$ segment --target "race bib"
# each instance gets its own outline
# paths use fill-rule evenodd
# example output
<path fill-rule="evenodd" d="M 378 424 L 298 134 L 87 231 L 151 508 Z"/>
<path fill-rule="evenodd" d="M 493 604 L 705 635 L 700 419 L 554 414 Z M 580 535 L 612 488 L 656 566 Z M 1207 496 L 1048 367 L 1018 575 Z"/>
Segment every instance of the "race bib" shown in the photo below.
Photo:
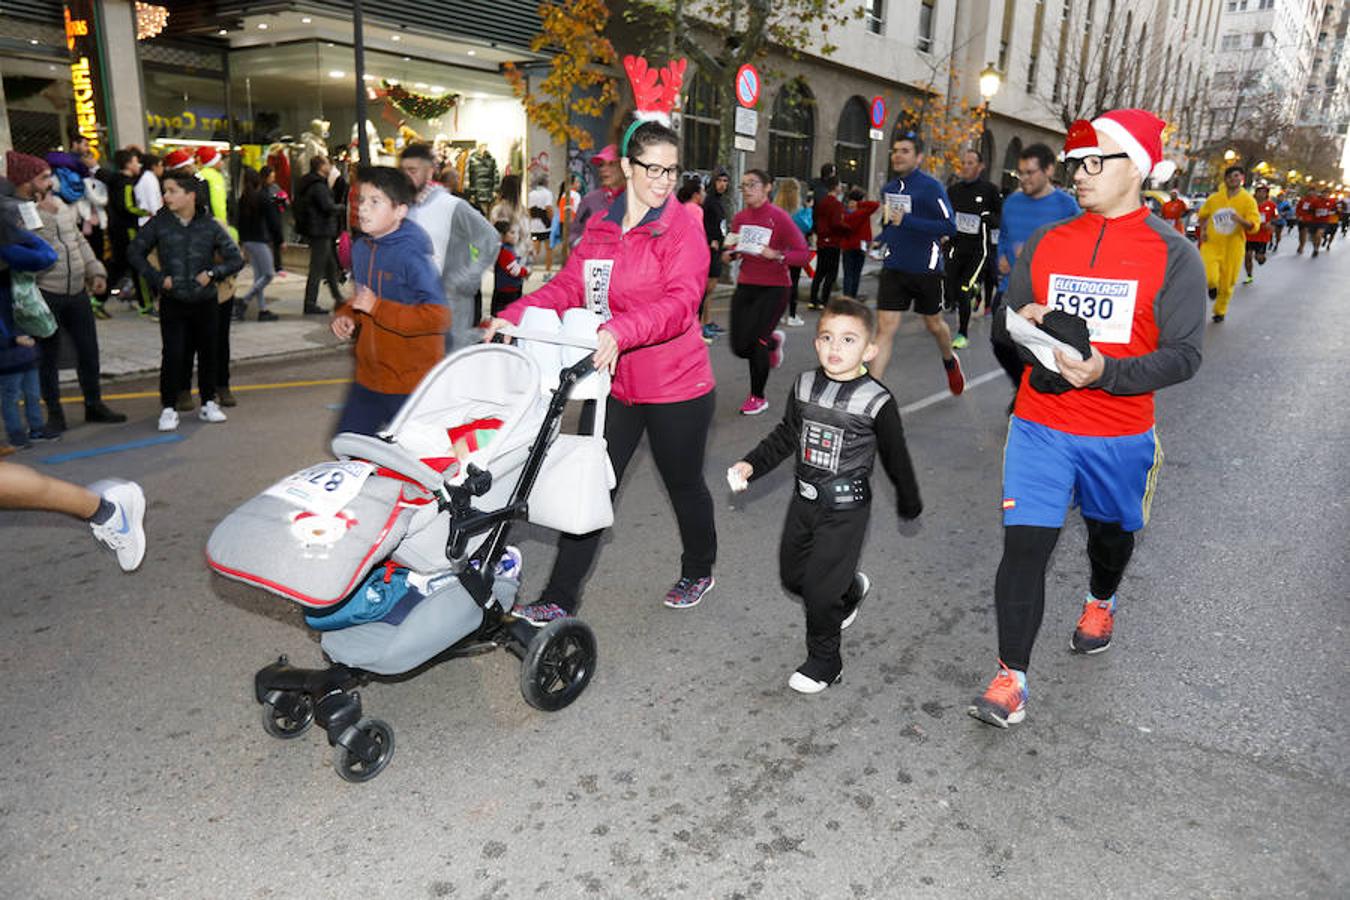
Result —
<path fill-rule="evenodd" d="M 37 230 L 43 227 L 43 223 L 35 202 L 31 201 L 25 201 L 18 204 L 22 225 L 29 230 Z"/>
<path fill-rule="evenodd" d="M 609 291 L 614 261 L 610 260 L 590 259 L 585 262 L 584 271 L 585 296 L 587 309 L 600 315 L 605 322 L 612 318 L 609 300 Z"/>
<path fill-rule="evenodd" d="M 371 463 L 358 461 L 335 461 L 311 466 L 287 477 L 268 488 L 264 493 L 287 501 L 316 516 L 335 516 L 354 499 L 375 467 Z"/>
<path fill-rule="evenodd" d="M 766 227 L 753 225 L 743 225 L 740 230 L 740 236 L 737 247 L 742 253 L 752 255 L 761 255 L 763 249 L 768 246 L 772 235 L 772 229 Z"/>
<path fill-rule="evenodd" d="M 980 228 L 981 220 L 979 215 L 967 213 L 957 212 L 955 215 L 956 232 L 963 234 L 976 235 L 980 233 Z"/>
<path fill-rule="evenodd" d="M 1052 309 L 1062 310 L 1085 320 L 1089 330 L 1089 338 L 1093 343 L 1126 344 L 1130 342 L 1138 288 L 1138 281 L 1050 274 L 1046 301 Z"/>
<path fill-rule="evenodd" d="M 896 212 L 907 214 L 912 211 L 912 198 L 910 195 L 901 193 L 887 193 L 883 196 L 887 213 Z"/>
<path fill-rule="evenodd" d="M 1227 235 L 1234 233 L 1238 226 L 1237 217 L 1236 212 L 1231 208 L 1222 208 L 1213 214 L 1210 219 L 1212 227 L 1220 234 Z"/>

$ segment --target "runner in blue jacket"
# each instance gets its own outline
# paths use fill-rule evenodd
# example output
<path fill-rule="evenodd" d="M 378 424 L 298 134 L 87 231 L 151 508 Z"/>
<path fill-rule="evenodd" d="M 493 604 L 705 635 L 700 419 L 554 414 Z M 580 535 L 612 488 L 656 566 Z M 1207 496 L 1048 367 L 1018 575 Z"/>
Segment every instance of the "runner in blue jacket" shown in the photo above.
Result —
<path fill-rule="evenodd" d="M 923 140 L 911 131 L 895 138 L 890 155 L 891 169 L 897 174 L 882 190 L 882 230 L 878 240 L 884 245 L 885 257 L 878 287 L 878 352 L 869 370 L 879 380 L 883 378 L 903 313 L 913 304 L 939 347 L 951 394 L 960 395 L 964 389 L 964 377 L 953 349 L 950 331 L 941 314 L 943 287 L 943 266 L 942 239 L 956 232 L 952 205 L 941 183 L 921 170 L 924 153 Z"/>

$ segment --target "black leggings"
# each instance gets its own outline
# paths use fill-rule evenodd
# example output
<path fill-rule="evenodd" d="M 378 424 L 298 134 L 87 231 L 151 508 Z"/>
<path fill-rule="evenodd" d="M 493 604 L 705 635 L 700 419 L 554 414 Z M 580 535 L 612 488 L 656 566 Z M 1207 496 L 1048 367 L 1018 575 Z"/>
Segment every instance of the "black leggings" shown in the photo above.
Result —
<path fill-rule="evenodd" d="M 1009 668 L 1025 672 L 1043 616 L 1045 597 L 1045 573 L 1060 532 L 1058 528 L 1030 526 L 1007 526 L 1005 530 L 1004 553 L 996 575 L 995 593 L 1000 659 Z M 1114 595 L 1133 552 L 1135 534 L 1123 530 L 1118 524 L 1103 522 L 1083 517 L 1088 533 L 1087 551 L 1091 567 L 1090 590 L 1094 598 L 1105 600 Z"/>
<path fill-rule="evenodd" d="M 802 269 L 800 266 L 790 266 L 789 270 L 791 281 L 791 285 L 788 297 L 788 315 L 796 318 L 799 299 L 799 285 Z"/>
<path fill-rule="evenodd" d="M 967 252 L 959 253 L 953 252 L 948 260 L 945 272 L 947 299 L 949 304 L 954 304 L 958 312 L 958 330 L 961 335 L 968 337 L 969 322 L 971 317 L 972 297 L 978 297 L 984 289 L 985 279 L 983 269 L 986 262 L 985 256 L 978 252 L 973 253 Z"/>
<path fill-rule="evenodd" d="M 838 274 L 842 250 L 838 247 L 818 247 L 816 255 L 816 269 L 811 286 L 810 303 L 812 307 L 827 305 Z"/>
<path fill-rule="evenodd" d="M 715 391 L 700 397 L 682 402 L 625 405 L 612 398 L 607 400 L 605 430 L 609 457 L 619 484 L 644 432 L 648 433 L 653 458 L 674 508 L 682 545 L 681 576 L 695 579 L 710 576 L 716 556 L 717 543 L 712 499 L 703 474 L 707 435 L 715 407 Z M 596 557 L 603 530 L 583 535 L 561 534 L 552 571 L 540 602 L 553 603 L 575 614 L 580 604 L 580 588 Z"/>
<path fill-rule="evenodd" d="M 196 303 L 183 303 L 168 298 L 161 301 L 160 328 L 162 343 L 162 358 L 160 378 L 160 396 L 162 408 L 174 407 L 176 396 L 185 384 L 190 386 L 191 374 L 191 354 L 195 346 L 198 357 L 198 384 L 201 403 L 215 399 L 217 348 L 216 350 L 218 305 L 212 297 Z"/>
<path fill-rule="evenodd" d="M 750 394 L 763 399 L 770 368 L 770 352 L 774 347 L 773 332 L 786 304 L 789 289 L 781 286 L 745 284 L 738 284 L 732 297 L 730 323 L 731 349 L 736 357 L 748 360 L 750 373 Z"/>

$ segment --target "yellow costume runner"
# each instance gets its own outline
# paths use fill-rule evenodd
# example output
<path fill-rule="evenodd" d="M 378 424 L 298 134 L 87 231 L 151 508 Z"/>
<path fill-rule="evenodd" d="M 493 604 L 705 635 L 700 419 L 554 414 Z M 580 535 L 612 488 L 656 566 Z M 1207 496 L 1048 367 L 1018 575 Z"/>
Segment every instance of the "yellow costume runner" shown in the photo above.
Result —
<path fill-rule="evenodd" d="M 1225 316 L 1244 260 L 1247 232 L 1239 219 L 1259 225 L 1261 219 L 1255 199 L 1246 189 L 1240 188 L 1231 193 L 1226 184 L 1208 197 L 1197 215 L 1205 230 L 1205 239 L 1199 250 L 1205 267 L 1208 286 L 1215 298 L 1214 315 L 1220 317 Z"/>

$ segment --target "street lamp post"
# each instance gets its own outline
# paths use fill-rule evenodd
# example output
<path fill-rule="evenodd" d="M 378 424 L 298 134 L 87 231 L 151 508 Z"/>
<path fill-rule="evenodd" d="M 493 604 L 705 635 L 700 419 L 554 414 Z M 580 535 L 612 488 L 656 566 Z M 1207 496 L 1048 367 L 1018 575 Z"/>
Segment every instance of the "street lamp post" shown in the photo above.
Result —
<path fill-rule="evenodd" d="M 986 125 L 990 102 L 1001 87 L 1001 75 L 993 63 L 989 63 L 979 75 L 979 87 L 982 98 L 980 110 L 979 138 L 982 143 Z"/>

